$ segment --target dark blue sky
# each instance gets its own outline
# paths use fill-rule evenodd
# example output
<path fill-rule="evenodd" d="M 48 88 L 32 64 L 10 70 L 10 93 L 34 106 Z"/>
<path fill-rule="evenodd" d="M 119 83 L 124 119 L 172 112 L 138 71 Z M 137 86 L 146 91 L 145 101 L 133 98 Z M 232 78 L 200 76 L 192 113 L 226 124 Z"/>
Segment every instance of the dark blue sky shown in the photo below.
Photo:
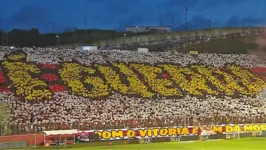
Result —
<path fill-rule="evenodd" d="M 39 28 L 41 32 L 62 31 L 68 28 L 75 26 L 79 28 L 87 28 L 114 29 L 114 23 L 117 30 L 123 30 L 126 25 L 136 26 L 147 25 L 160 25 L 160 21 L 165 25 L 172 25 L 172 20 L 174 14 L 175 16 L 175 26 L 180 29 L 183 28 L 184 20 L 184 7 L 189 6 L 188 17 L 188 27 L 191 29 L 208 27 L 208 20 L 212 19 L 216 20 L 213 24 L 214 27 L 233 26 L 242 26 L 242 19 L 244 14 L 245 25 L 264 25 L 264 16 L 266 9 L 266 0 L 0 0 L 0 29 L 10 30 L 14 28 L 22 28 L 26 29 L 34 27 Z"/>

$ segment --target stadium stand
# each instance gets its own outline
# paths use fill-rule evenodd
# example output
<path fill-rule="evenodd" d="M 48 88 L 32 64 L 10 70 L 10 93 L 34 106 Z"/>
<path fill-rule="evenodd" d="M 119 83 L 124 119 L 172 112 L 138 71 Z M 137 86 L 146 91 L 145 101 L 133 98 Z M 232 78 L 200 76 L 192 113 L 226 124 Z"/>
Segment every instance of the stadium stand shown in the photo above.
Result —
<path fill-rule="evenodd" d="M 208 124 L 261 122 L 264 118 L 266 105 L 261 93 L 266 84 L 265 79 L 265 61 L 253 55 L 219 54 L 210 54 L 206 53 L 195 55 L 173 52 L 157 52 L 141 53 L 130 51 L 96 51 L 82 52 L 69 49 L 31 48 L 11 49 L 7 47 L 0 47 L 1 66 L 0 79 L 1 101 L 10 104 L 12 116 L 11 123 L 16 132 L 24 132 L 54 129 L 69 129 L 74 128 L 82 129 L 136 127 L 182 125 L 191 125 L 197 122 Z"/>

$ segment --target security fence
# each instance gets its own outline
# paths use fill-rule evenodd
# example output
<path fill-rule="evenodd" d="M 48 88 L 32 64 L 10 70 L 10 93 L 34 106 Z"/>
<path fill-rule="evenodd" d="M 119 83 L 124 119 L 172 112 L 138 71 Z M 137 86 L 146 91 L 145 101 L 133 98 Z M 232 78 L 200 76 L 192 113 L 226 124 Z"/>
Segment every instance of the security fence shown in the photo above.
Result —
<path fill-rule="evenodd" d="M 22 148 L 27 147 L 27 143 L 25 142 L 2 142 L 4 143 L 0 143 L 0 148 L 1 150 L 4 149 L 9 149 L 18 148 Z"/>
<path fill-rule="evenodd" d="M 39 123 L 35 124 L 31 123 L 27 124 L 26 123 L 18 124 L 10 124 L 7 126 L 0 126 L 0 135 L 5 135 L 4 130 L 8 128 L 10 130 L 10 134 L 23 134 L 36 133 L 41 132 L 45 130 L 65 130 L 69 129 L 88 130 L 112 129 L 133 128 L 137 128 L 162 127 L 185 126 L 202 125 L 225 124 L 246 124 L 261 123 L 265 123 L 265 117 L 258 117 L 254 118 L 244 117 L 229 116 L 225 117 L 221 117 L 213 116 L 215 117 L 205 118 L 182 117 L 171 118 L 165 119 L 158 119 L 136 120 L 116 120 L 112 122 L 88 122 L 58 123 L 53 122 L 47 123 Z"/>

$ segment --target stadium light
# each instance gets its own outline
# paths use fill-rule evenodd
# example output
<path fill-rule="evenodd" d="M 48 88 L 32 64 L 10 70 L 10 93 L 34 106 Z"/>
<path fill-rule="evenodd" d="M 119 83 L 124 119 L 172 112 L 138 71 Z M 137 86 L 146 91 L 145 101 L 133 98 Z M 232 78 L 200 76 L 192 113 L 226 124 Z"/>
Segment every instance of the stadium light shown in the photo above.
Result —
<path fill-rule="evenodd" d="M 212 27 L 212 22 L 216 21 L 214 20 L 210 20 L 209 23 L 209 29 L 213 28 Z"/>
<path fill-rule="evenodd" d="M 124 34 L 123 44 L 125 44 L 125 40 L 126 34 Z"/>
<path fill-rule="evenodd" d="M 244 32 L 245 30 L 245 14 L 243 12 L 242 17 L 242 25 Z"/>
<path fill-rule="evenodd" d="M 59 35 L 56 35 L 57 41 L 57 46 L 59 49 L 59 43 L 60 43 L 59 39 Z"/>
<path fill-rule="evenodd" d="M 137 42 L 138 30 L 138 26 L 136 26 L 136 44 Z"/>

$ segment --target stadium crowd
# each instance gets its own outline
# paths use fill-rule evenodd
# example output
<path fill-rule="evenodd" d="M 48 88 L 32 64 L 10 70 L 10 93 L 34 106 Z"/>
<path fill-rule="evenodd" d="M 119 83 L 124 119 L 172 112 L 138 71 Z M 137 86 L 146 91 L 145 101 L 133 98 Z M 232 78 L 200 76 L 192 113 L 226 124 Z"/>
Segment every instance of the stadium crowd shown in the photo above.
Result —
<path fill-rule="evenodd" d="M 0 56 L 2 60 L 1 69 L 7 81 L 0 82 L 3 85 L 8 85 L 8 89 L 2 89 L 0 100 L 9 104 L 11 109 L 11 118 L 10 123 L 29 130 L 31 126 L 42 127 L 46 124 L 63 124 L 68 128 L 74 128 L 78 126 L 85 129 L 96 127 L 100 128 L 122 127 L 135 127 L 171 125 L 191 124 L 196 122 L 203 123 L 207 120 L 212 123 L 244 122 L 263 118 L 266 111 L 266 103 L 261 94 L 266 82 L 253 73 L 252 69 L 256 68 L 260 71 L 266 65 L 264 61 L 252 55 L 212 54 L 207 53 L 195 55 L 173 52 L 154 52 L 142 53 L 130 51 L 96 51 L 82 52 L 69 49 L 62 50 L 47 48 L 33 48 L 11 49 L 7 47 L 0 47 Z M 46 76 L 39 76 L 47 79 L 52 78 L 50 88 L 33 89 L 45 86 L 49 83 L 31 77 L 29 71 L 36 74 L 46 73 Z M 218 78 L 223 74 L 223 79 Z M 92 88 L 98 87 L 96 91 Z M 88 83 L 87 87 L 83 83 Z M 59 82 L 60 78 L 64 81 Z M 51 127 L 46 128 L 56 128 L 55 126 Z"/>

